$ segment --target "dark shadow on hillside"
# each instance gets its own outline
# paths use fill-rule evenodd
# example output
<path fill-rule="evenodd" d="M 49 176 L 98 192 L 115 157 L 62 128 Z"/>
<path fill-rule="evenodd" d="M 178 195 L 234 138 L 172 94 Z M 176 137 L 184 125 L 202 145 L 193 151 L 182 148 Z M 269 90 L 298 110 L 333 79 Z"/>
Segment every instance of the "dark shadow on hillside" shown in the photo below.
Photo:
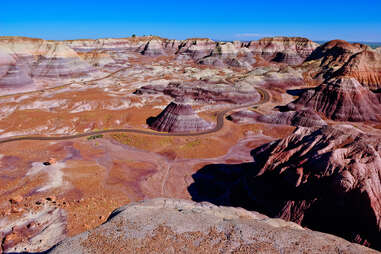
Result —
<path fill-rule="evenodd" d="M 149 117 L 148 119 L 147 117 L 146 124 L 149 126 L 151 126 L 156 119 L 156 117 Z"/>
<path fill-rule="evenodd" d="M 314 89 L 312 88 L 303 88 L 299 89 L 292 89 L 285 91 L 289 94 L 293 96 L 299 96 L 306 91 L 309 90 Z"/>
<path fill-rule="evenodd" d="M 238 199 L 235 202 L 230 199 L 231 194 L 230 191 L 238 182 L 242 177 L 244 175 L 251 171 L 256 175 L 255 163 L 243 163 L 241 164 L 214 164 L 206 165 L 193 175 L 194 183 L 189 186 L 188 190 L 191 195 L 193 200 L 198 202 L 207 201 L 217 205 L 232 206 L 245 206 L 241 203 L 243 198 Z"/>
<path fill-rule="evenodd" d="M 187 188 L 193 200 L 197 202 L 207 201 L 216 205 L 225 206 L 240 207 L 261 213 L 271 217 L 280 217 L 297 222 L 311 229 L 340 236 L 348 240 L 370 245 L 372 248 L 381 249 L 379 241 L 380 234 L 377 230 L 377 221 L 369 206 L 369 201 L 363 194 L 352 191 L 344 195 L 335 189 L 335 175 L 328 176 L 323 179 L 310 180 L 305 184 L 295 187 L 295 180 L 298 176 L 295 171 L 291 169 L 279 174 L 278 170 L 271 170 L 259 175 L 260 170 L 273 150 L 273 144 L 266 144 L 251 151 L 253 162 L 237 164 L 208 164 L 192 175 L 194 182 Z M 315 164 L 311 167 L 325 168 L 325 166 Z M 329 159 L 322 157 L 321 163 L 326 163 Z M 294 161 L 296 169 L 299 161 Z M 264 149 L 268 146 L 272 149 Z"/>

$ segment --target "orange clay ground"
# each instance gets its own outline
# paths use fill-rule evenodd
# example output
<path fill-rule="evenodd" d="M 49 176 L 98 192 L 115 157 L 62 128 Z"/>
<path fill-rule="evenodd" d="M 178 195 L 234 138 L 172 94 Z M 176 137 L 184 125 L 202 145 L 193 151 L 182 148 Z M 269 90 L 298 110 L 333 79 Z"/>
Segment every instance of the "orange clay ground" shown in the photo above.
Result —
<path fill-rule="evenodd" d="M 0 216 L 10 221 L 20 217 L 31 211 L 40 209 L 45 203 L 62 208 L 66 211 L 68 219 L 67 235 L 74 235 L 100 225 L 114 209 L 133 201 L 156 197 L 191 198 L 187 189 L 193 181 L 192 175 L 206 165 L 217 163 L 241 163 L 254 161 L 249 151 L 263 144 L 290 134 L 295 128 L 289 126 L 260 124 L 237 124 L 226 120 L 223 129 L 216 133 L 192 137 L 165 137 L 122 133 L 108 134 L 96 139 L 81 138 L 63 141 L 22 141 L 0 144 Z M 196 68 L 200 71 L 208 71 L 213 75 L 228 80 L 234 80 L 236 75 L 241 75 L 242 71 L 226 71 L 189 63 L 180 68 L 165 58 L 139 60 L 132 58 L 129 63 L 135 67 L 103 80 L 32 93 L 0 97 L 0 138 L 29 135 L 68 135 L 90 131 L 117 128 L 131 128 L 149 130 L 146 124 L 147 118 L 158 115 L 171 100 L 168 96 L 156 95 L 137 96 L 132 93 L 143 85 L 175 79 L 188 80 L 198 80 L 187 73 L 186 68 Z M 292 96 L 284 97 L 279 95 L 285 91 L 271 91 L 272 101 L 257 108 L 258 112 L 270 112 L 275 106 L 292 100 Z M 215 122 L 219 108 L 198 113 L 201 117 L 211 122 Z M 153 65 L 157 68 L 173 68 L 167 73 L 154 75 L 150 69 Z M 57 162 L 46 167 L 42 164 L 53 157 Z M 13 197 L 17 202 L 9 202 Z"/>

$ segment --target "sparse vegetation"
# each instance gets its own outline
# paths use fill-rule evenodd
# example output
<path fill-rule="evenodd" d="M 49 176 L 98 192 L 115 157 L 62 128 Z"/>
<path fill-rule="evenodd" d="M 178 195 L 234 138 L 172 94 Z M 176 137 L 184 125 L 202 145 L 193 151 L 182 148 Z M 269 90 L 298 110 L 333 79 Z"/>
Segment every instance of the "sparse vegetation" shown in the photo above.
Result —
<path fill-rule="evenodd" d="M 87 137 L 87 140 L 91 141 L 89 140 L 94 140 L 99 138 L 103 138 L 103 134 L 97 134 L 99 135 L 94 135 Z"/>

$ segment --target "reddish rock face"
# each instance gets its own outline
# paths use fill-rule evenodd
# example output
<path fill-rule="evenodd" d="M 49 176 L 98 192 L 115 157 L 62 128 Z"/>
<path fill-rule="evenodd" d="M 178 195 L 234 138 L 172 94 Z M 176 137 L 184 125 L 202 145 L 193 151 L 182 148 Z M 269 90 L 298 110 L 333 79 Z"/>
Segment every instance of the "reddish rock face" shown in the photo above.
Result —
<path fill-rule="evenodd" d="M 379 240 L 381 236 L 381 137 L 377 136 L 366 135 L 353 127 L 344 125 L 333 127 L 324 127 L 316 129 L 299 128 L 289 137 L 269 144 L 254 150 L 252 154 L 260 171 L 256 176 L 247 178 L 248 188 L 252 189 L 252 197 L 260 201 L 256 204 L 263 207 L 268 211 L 281 218 L 294 221 L 311 228 L 325 232 L 331 232 L 362 243 L 368 243 L 376 248 L 381 248 Z"/>
<path fill-rule="evenodd" d="M 373 50 L 369 49 L 365 49 L 365 50 L 353 55 L 335 74 L 344 76 L 353 77 L 357 79 L 360 83 L 369 88 L 373 90 L 381 89 L 381 54 Z"/>
<path fill-rule="evenodd" d="M 303 92 L 299 98 L 287 106 L 292 109 L 300 107 L 304 107 L 312 109 L 322 113 L 328 118 L 335 120 L 344 121 L 380 121 L 381 105 L 376 95 L 368 89 L 362 86 L 356 79 L 347 77 L 341 77 L 332 79 L 321 85 L 313 89 L 309 89 Z"/>
<path fill-rule="evenodd" d="M 372 49 L 365 45 L 357 43 L 352 44 L 341 40 L 333 40 L 319 47 L 308 57 L 306 61 L 319 61 L 320 65 L 317 77 L 320 78 L 330 78 L 334 76 L 341 76 L 354 77 L 363 85 L 371 89 L 377 89 L 381 88 L 381 56 L 380 51 Z"/>
<path fill-rule="evenodd" d="M 337 125 L 312 128 L 300 127 L 290 136 L 264 145 L 250 152 L 256 162 L 231 165 L 208 165 L 193 175 L 194 183 L 188 188 L 194 200 L 199 201 L 208 201 L 216 204 L 242 207 L 260 212 L 272 217 L 278 217 L 298 223 L 310 229 L 337 235 L 352 241 L 380 249 L 381 225 L 381 136 L 368 135 L 349 125 Z"/>
<path fill-rule="evenodd" d="M 158 131 L 176 133 L 197 132 L 213 128 L 212 127 L 212 124 L 204 120 L 197 115 L 192 108 L 190 104 L 179 103 L 175 102 L 172 102 L 149 124 L 151 128 Z"/>
<path fill-rule="evenodd" d="M 264 38 L 260 40 L 251 42 L 247 46 L 254 55 L 258 55 L 264 58 L 265 60 L 289 64 L 292 65 L 299 65 L 320 45 L 316 43 L 309 40 L 310 39 L 295 37 L 272 37 L 270 38 Z"/>

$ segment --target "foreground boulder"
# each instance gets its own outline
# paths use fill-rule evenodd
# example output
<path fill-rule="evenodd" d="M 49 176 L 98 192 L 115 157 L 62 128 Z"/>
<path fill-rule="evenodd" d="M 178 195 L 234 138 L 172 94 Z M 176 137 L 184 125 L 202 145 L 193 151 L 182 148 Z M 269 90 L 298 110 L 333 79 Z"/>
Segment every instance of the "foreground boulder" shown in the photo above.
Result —
<path fill-rule="evenodd" d="M 121 251 L 125 253 L 269 253 L 351 253 L 356 254 L 377 252 L 356 244 L 352 244 L 340 238 L 302 228 L 296 224 L 278 219 L 272 219 L 255 212 L 250 212 L 240 208 L 220 207 L 207 203 L 198 203 L 182 200 L 161 198 L 130 204 L 114 211 L 106 223 L 93 230 L 63 241 L 49 253 L 117 253 Z"/>

